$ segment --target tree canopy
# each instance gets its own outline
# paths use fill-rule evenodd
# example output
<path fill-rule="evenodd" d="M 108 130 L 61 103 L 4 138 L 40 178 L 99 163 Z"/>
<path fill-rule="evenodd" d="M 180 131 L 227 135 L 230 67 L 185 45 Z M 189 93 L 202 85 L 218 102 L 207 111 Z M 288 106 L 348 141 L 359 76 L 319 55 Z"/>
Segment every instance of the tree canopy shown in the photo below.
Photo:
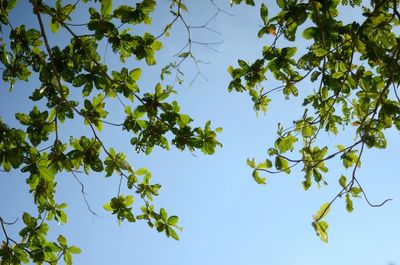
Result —
<path fill-rule="evenodd" d="M 242 92 L 247 91 L 251 97 L 256 111 L 266 112 L 271 92 L 281 91 L 287 99 L 298 96 L 298 85 L 307 80 L 311 80 L 312 92 L 304 98 L 303 105 L 304 113 L 288 127 L 278 124 L 277 137 L 274 146 L 268 149 L 269 158 L 258 164 L 253 158 L 246 161 L 252 169 L 255 182 L 265 185 L 266 179 L 259 174 L 263 172 L 271 174 L 282 172 L 290 173 L 291 168 L 301 164 L 304 175 L 303 188 L 308 191 L 313 182 L 319 185 L 327 185 L 327 181 L 324 177 L 328 171 L 325 161 L 339 157 L 345 169 L 352 169 L 338 177 L 341 189 L 331 201 L 322 205 L 320 210 L 314 215 L 312 224 L 318 236 L 324 241 L 328 240 L 327 231 L 328 225 L 323 219 L 327 215 L 332 204 L 336 199 L 345 196 L 347 212 L 353 210 L 353 198 L 363 197 L 370 206 L 379 207 L 386 203 L 389 198 L 378 204 L 370 202 L 357 177 L 356 172 L 360 165 L 364 148 L 386 149 L 385 131 L 393 126 L 400 131 L 399 103 L 400 99 L 397 91 L 400 79 L 398 73 L 399 68 L 400 42 L 395 30 L 399 25 L 400 14 L 397 9 L 397 1 L 370 1 L 369 6 L 360 1 L 287 1 L 276 1 L 281 11 L 273 16 L 268 16 L 267 4 L 261 4 L 260 15 L 264 25 L 257 34 L 260 38 L 267 34 L 275 36 L 272 44 L 263 47 L 261 58 L 250 64 L 239 59 L 239 68 L 230 67 L 229 72 L 233 79 L 229 86 L 230 91 Z M 354 141 L 348 145 L 336 144 L 333 149 L 320 139 L 323 133 L 338 135 L 340 128 L 350 130 L 354 131 Z M 298 55 L 296 46 L 285 46 L 281 38 L 294 43 L 299 37 L 311 41 L 306 51 Z M 340 9 L 349 4 L 352 8 L 356 19 L 346 24 L 340 16 Z M 283 85 L 270 89 L 265 89 L 263 84 L 271 78 L 278 80 Z M 300 153 L 299 158 L 292 158 L 287 154 L 295 151 Z M 301 37 L 297 31 L 301 28 Z M 252 0 L 246 2 L 253 5 Z"/>
<path fill-rule="evenodd" d="M 0 118 L 0 160 L 2 172 L 19 171 L 23 173 L 37 209 L 35 213 L 21 213 L 24 227 L 15 238 L 7 233 L 7 226 L 15 223 L 0 216 L 1 227 L 5 238 L 0 249 L 1 264 L 41 263 L 56 264 L 61 260 L 72 265 L 72 255 L 81 251 L 77 246 L 71 245 L 62 234 L 53 242 L 47 235 L 52 222 L 67 223 L 66 203 L 56 201 L 57 182 L 55 177 L 62 173 L 72 174 L 79 181 L 77 174 L 101 173 L 106 177 L 117 176 L 120 180 L 116 196 L 105 202 L 103 208 L 117 217 L 118 223 L 142 221 L 168 237 L 178 240 L 179 218 L 165 209 L 153 204 L 153 197 L 157 195 L 162 185 L 150 182 L 152 175 L 149 169 L 131 164 L 127 155 L 115 149 L 111 143 L 102 140 L 102 131 L 109 126 L 131 134 L 130 144 L 136 152 L 150 155 L 155 146 L 167 150 L 172 146 L 180 150 L 200 151 L 206 155 L 213 155 L 221 145 L 216 136 L 223 129 L 212 126 L 210 120 L 200 127 L 195 126 L 191 117 L 180 111 L 179 102 L 170 99 L 175 92 L 174 85 L 183 82 L 182 62 L 190 59 L 197 68 L 199 61 L 192 50 L 194 43 L 210 48 L 210 43 L 195 42 L 191 37 L 192 26 L 187 23 L 187 8 L 183 0 L 171 0 L 169 10 L 173 19 L 157 33 L 135 31 L 143 24 L 151 24 L 156 1 L 146 0 L 115 6 L 112 0 L 43 1 L 30 0 L 29 4 L 34 22 L 26 24 L 11 20 L 11 14 L 20 3 L 15 0 L 0 0 L 1 39 L 0 54 L 3 81 L 9 85 L 10 92 L 23 81 L 27 82 L 38 81 L 40 86 L 32 90 L 29 100 L 35 105 L 28 113 L 19 112 L 14 115 L 20 126 L 15 128 Z M 390 128 L 400 129 L 400 99 L 398 95 L 400 40 L 396 33 L 400 18 L 397 8 L 398 1 L 371 0 L 368 4 L 355 0 L 304 1 L 288 0 L 277 0 L 278 13 L 269 15 L 269 2 L 261 3 L 259 11 L 261 26 L 257 36 L 271 42 L 260 51 L 260 58 L 252 62 L 239 59 L 238 65 L 227 67 L 232 80 L 226 87 L 231 92 L 248 93 L 254 105 L 255 113 L 265 113 L 274 93 L 282 92 L 287 100 L 300 96 L 304 98 L 302 106 L 303 112 L 294 122 L 281 118 L 282 122 L 278 124 L 276 142 L 267 151 L 269 157 L 260 161 L 249 157 L 247 163 L 257 184 L 266 184 L 266 175 L 289 172 L 298 165 L 304 173 L 303 187 L 306 191 L 313 185 L 327 185 L 328 160 L 341 159 L 344 173 L 336 177 L 341 187 L 336 196 L 322 205 L 313 217 L 312 225 L 322 241 L 328 241 L 326 216 L 337 198 L 345 197 L 347 211 L 353 211 L 353 199 L 361 197 L 372 207 L 382 206 L 387 200 L 377 204 L 370 201 L 357 176 L 365 148 L 386 148 L 385 131 Z M 139 87 L 138 82 L 142 75 L 146 75 L 145 67 L 155 65 L 157 55 L 163 48 L 162 41 L 177 24 L 181 24 L 187 31 L 187 42 L 174 60 L 163 68 L 152 91 Z M 88 134 L 61 136 L 60 131 L 73 120 L 74 126 L 84 125 L 88 130 Z M 109 120 L 111 104 L 120 104 L 124 110 L 122 124 Z M 105 48 L 121 61 L 120 68 L 111 68 L 104 60 L 100 46 Z M 325 134 L 336 135 L 345 143 L 329 147 L 323 139 Z M 346 7 L 358 12 L 353 21 L 345 22 L 340 13 Z M 231 4 L 256 5 L 254 0 L 233 0 Z M 309 46 L 305 49 L 298 49 L 295 42 L 304 38 Z M 56 45 L 58 33 L 69 37 L 67 42 Z M 341 139 L 343 130 L 353 132 L 353 139 Z M 133 59 L 143 62 L 137 67 L 132 67 L 126 62 Z M 270 89 L 269 80 L 277 80 L 281 85 Z M 212 2 L 217 14 L 225 12 Z M 92 211 L 86 199 L 82 184 L 82 194 L 90 212 Z M 164 85 L 165 78 L 171 78 L 172 84 Z M 123 193 L 123 185 L 132 191 L 128 194 Z M 303 83 L 310 88 L 303 91 L 299 88 Z M 199 27 L 209 29 L 207 23 Z M 133 211 L 140 208 L 140 213 Z"/>

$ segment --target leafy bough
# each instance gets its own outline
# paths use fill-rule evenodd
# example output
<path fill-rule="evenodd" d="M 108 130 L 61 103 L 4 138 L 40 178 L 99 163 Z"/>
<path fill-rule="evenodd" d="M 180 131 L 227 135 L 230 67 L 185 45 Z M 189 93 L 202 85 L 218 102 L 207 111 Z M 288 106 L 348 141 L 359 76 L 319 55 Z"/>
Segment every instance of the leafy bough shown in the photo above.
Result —
<path fill-rule="evenodd" d="M 257 34 L 259 38 L 266 36 L 272 37 L 272 44 L 263 47 L 261 58 L 250 64 L 242 60 L 238 61 L 239 68 L 229 67 L 228 71 L 232 78 L 228 91 L 246 92 L 250 94 L 256 112 L 266 112 L 273 92 L 282 91 L 286 99 L 300 95 L 298 88 L 307 79 L 315 84 L 312 94 L 304 95 L 304 102 L 300 107 L 304 114 L 293 122 L 293 126 L 285 128 L 279 123 L 274 146 L 268 149 L 269 158 L 262 162 L 257 162 L 253 159 L 248 159 L 247 163 L 253 170 L 252 176 L 258 184 L 267 184 L 264 174 L 291 173 L 292 168 L 301 165 L 304 173 L 303 187 L 307 191 L 314 182 L 319 186 L 328 184 L 324 176 L 328 172 L 327 161 L 337 158 L 341 159 L 344 169 L 350 169 L 350 175 L 341 174 L 338 178 L 340 190 L 332 200 L 324 204 L 313 218 L 312 225 L 321 240 L 328 242 L 326 217 L 332 204 L 339 198 L 345 197 L 346 211 L 353 211 L 353 198 L 363 197 L 371 207 L 380 207 L 391 199 L 375 204 L 370 201 L 357 176 L 357 170 L 361 165 L 362 155 L 366 148 L 386 149 L 385 130 L 393 127 L 400 131 L 400 99 L 398 95 L 398 89 L 400 82 L 399 70 L 400 42 L 394 31 L 400 22 L 400 14 L 397 9 L 399 1 L 371 1 L 371 5 L 362 7 L 364 13 L 353 16 L 360 19 L 347 24 L 339 19 L 339 7 L 352 9 L 351 12 L 358 12 L 361 1 L 334 0 L 322 2 L 313 0 L 308 1 L 276 0 L 278 12 L 269 18 L 267 4 L 261 4 L 260 13 L 263 25 Z M 340 126 L 355 132 L 355 141 L 347 146 L 335 145 L 336 151 L 330 151 L 330 147 L 323 145 L 321 138 L 322 133 L 338 135 Z M 312 43 L 299 55 L 296 47 L 282 47 L 283 39 L 290 42 L 297 41 L 301 37 Z M 270 76 L 283 84 L 270 90 L 265 90 L 263 85 Z M 300 152 L 300 158 L 293 158 L 287 153 Z M 302 32 L 300 36 L 299 30 L 303 24 Z M 254 6 L 253 1 L 245 2 Z M 237 4 L 243 1 L 233 1 Z"/>

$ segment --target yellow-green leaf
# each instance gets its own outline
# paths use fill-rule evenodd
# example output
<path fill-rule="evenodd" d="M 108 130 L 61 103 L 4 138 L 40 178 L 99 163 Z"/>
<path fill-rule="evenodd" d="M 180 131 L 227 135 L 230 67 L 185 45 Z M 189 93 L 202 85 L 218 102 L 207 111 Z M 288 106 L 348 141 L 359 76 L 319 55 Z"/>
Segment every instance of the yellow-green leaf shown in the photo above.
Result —
<path fill-rule="evenodd" d="M 317 221 L 324 218 L 325 217 L 326 217 L 330 209 L 330 205 L 327 201 L 326 203 L 322 204 L 319 210 L 313 217 L 314 220 Z"/>
<path fill-rule="evenodd" d="M 112 203 L 108 202 L 107 203 L 103 205 L 103 208 L 108 211 L 113 211 L 113 207 L 112 209 L 111 204 Z"/>
<path fill-rule="evenodd" d="M 53 33 L 56 33 L 59 29 L 60 25 L 59 22 L 55 21 L 57 20 L 52 19 L 50 22 L 50 28 Z"/>
<path fill-rule="evenodd" d="M 132 70 L 129 74 L 132 80 L 136 81 L 139 80 L 139 79 L 141 75 L 141 68 L 136 68 Z"/>
<path fill-rule="evenodd" d="M 111 13 L 112 9 L 112 0 L 102 0 L 101 3 L 101 14 L 103 18 L 107 16 Z"/>
<path fill-rule="evenodd" d="M 329 226 L 325 221 L 319 220 L 321 221 L 315 222 L 313 222 L 312 225 L 316 233 L 320 238 L 323 242 L 327 243 L 328 241 L 328 237 L 327 230 Z"/>

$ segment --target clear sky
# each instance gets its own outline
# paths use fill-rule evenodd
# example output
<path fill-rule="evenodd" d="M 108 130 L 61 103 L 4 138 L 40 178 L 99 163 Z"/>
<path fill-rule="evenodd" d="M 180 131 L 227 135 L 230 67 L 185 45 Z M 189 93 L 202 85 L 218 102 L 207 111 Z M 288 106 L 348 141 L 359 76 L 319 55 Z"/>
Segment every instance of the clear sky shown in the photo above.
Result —
<path fill-rule="evenodd" d="M 329 162 L 330 170 L 326 176 L 329 186 L 318 189 L 315 185 L 305 193 L 301 185 L 303 173 L 294 169 L 292 174 L 267 176 L 267 186 L 260 186 L 254 182 L 245 161 L 249 156 L 261 160 L 267 156 L 266 151 L 274 143 L 277 121 L 289 125 L 303 111 L 297 107 L 312 88 L 307 82 L 299 90 L 300 98 L 287 101 L 280 93 L 274 95 L 267 114 L 256 116 L 249 97 L 244 94 L 228 93 L 227 89 L 230 79 L 227 69 L 228 65 L 235 65 L 238 58 L 251 62 L 261 56 L 262 46 L 272 43 L 270 36 L 258 40 L 257 35 L 261 21 L 259 17 L 259 1 L 256 7 L 238 6 L 231 8 L 226 0 L 215 0 L 216 4 L 231 14 L 220 13 L 208 26 L 222 35 L 203 29 L 193 29 L 193 39 L 203 42 L 224 42 L 214 46 L 218 53 L 199 45 L 194 47 L 194 53 L 201 60 L 210 63 L 199 66 L 205 78 L 199 77 L 190 85 L 196 73 L 193 63 L 185 62 L 185 83 L 176 87 L 178 94 L 173 98 L 179 101 L 182 111 L 190 115 L 198 126 L 211 119 L 213 127 L 224 127 L 219 139 L 224 146 L 212 156 L 205 156 L 200 152 L 181 152 L 172 147 L 169 152 L 156 147 L 151 155 L 136 154 L 129 144 L 129 135 L 119 133 L 118 129 L 105 127 L 102 137 L 107 146 L 125 152 L 134 167 L 147 167 L 153 172 L 153 182 L 163 186 L 154 205 L 165 207 L 169 214 L 178 214 L 183 231 L 179 235 L 181 241 L 174 241 L 148 228 L 145 223 L 124 223 L 119 227 L 116 218 L 103 210 L 101 206 L 117 193 L 119 177 L 105 179 L 99 175 L 78 175 L 86 187 L 87 197 L 91 206 L 101 217 L 94 217 L 87 209 L 82 197 L 79 185 L 70 174 L 63 173 L 58 176 L 57 200 L 68 203 L 69 222 L 65 225 L 52 224 L 51 237 L 55 238 L 59 234 L 65 235 L 71 243 L 81 247 L 82 254 L 74 256 L 74 264 L 97 264 L 230 265 L 356 265 L 377 265 L 400 264 L 400 225 L 399 132 L 388 131 L 388 148 L 384 150 L 366 150 L 358 173 L 360 181 L 372 201 L 378 202 L 391 197 L 391 202 L 380 208 L 370 208 L 363 199 L 354 200 L 354 213 L 346 213 L 344 199 L 336 201 L 327 218 L 329 225 L 329 243 L 325 244 L 316 236 L 311 224 L 312 216 L 321 204 L 333 198 L 340 188 L 337 180 L 342 172 L 341 161 Z M 14 171 L 10 173 L 0 173 L 0 215 L 7 220 L 15 220 L 24 211 L 35 213 L 22 173 Z M 157 55 L 158 65 L 143 72 L 139 86 L 145 91 L 152 91 L 159 78 L 159 71 L 185 43 L 187 37 L 179 24 L 168 39 L 163 39 L 164 47 Z M 0 90 L 0 116 L 15 127 L 14 112 L 29 111 L 31 107 L 26 96 L 39 84 L 33 82 L 27 83 L 19 82 L 12 93 L 8 93 L 8 87 L 3 84 Z M 203 25 L 216 11 L 209 1 L 187 1 L 189 10 L 187 18 L 191 25 Z M 141 28 L 156 35 L 170 19 L 167 1 L 159 1 L 154 17 L 154 26 Z M 13 17 L 16 22 L 37 26 L 32 18 L 28 1 L 22 0 Z M 81 121 L 65 124 L 61 136 L 67 139 L 68 135 L 89 132 L 80 126 Z M 323 137 L 327 145 L 352 141 L 354 135 L 347 132 L 339 134 L 347 138 Z M 106 60 L 110 68 L 117 69 L 121 67 L 117 57 L 108 50 Z M 123 120 L 122 107 L 115 105 L 111 111 L 115 122 Z M 130 58 L 127 63 L 128 69 L 144 65 Z M 303 49 L 308 45 L 299 38 L 293 45 Z M 353 17 L 351 11 L 345 11 L 343 18 L 350 21 Z M 278 84 L 273 80 L 265 82 L 265 86 L 272 88 Z M 21 219 L 9 231 L 18 231 L 22 223 Z M 59 36 L 50 40 L 52 44 L 64 42 Z M 100 55 L 105 52 L 104 45 L 100 50 Z M 270 14 L 277 11 L 271 7 Z M 5 237 L 0 233 L 0 241 Z"/>

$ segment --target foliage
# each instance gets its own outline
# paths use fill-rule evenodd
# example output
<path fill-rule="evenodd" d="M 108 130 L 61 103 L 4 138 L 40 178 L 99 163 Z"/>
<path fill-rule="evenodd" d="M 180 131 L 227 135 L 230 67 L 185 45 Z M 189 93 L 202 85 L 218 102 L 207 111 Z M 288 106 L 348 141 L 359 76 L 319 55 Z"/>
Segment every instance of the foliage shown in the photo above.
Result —
<path fill-rule="evenodd" d="M 134 30 L 144 24 L 151 24 L 151 17 L 156 5 L 156 0 L 142 0 L 131 6 L 125 5 L 114 7 L 112 0 L 80 0 L 67 4 L 60 0 L 53 1 L 29 0 L 37 26 L 20 24 L 10 20 L 12 11 L 17 5 L 17 0 L 0 0 L 0 29 L 2 33 L 0 53 L 4 82 L 9 83 L 10 93 L 18 82 L 38 80 L 41 86 L 34 90 L 29 98 L 35 105 L 28 113 L 19 112 L 14 115 L 20 126 L 16 129 L 0 119 L 0 162 L 2 171 L 21 171 L 25 177 L 38 212 L 22 214 L 23 227 L 17 240 L 7 233 L 7 226 L 14 224 L 0 217 L 0 223 L 5 238 L 0 248 L 1 264 L 42 263 L 57 264 L 62 258 L 66 264 L 72 264 L 72 255 L 80 252 L 79 248 L 70 244 L 62 234 L 52 241 L 47 235 L 51 222 L 67 223 L 66 203 L 56 201 L 57 177 L 61 172 L 71 174 L 78 180 L 77 173 L 93 174 L 97 172 L 106 176 L 119 178 L 132 193 L 123 195 L 119 185 L 116 196 L 103 204 L 105 210 L 116 216 L 117 222 L 143 220 L 152 228 L 178 240 L 179 218 L 153 205 L 153 197 L 158 195 L 161 185 L 151 183 L 152 174 L 148 169 L 132 166 L 124 153 L 107 146 L 99 132 L 109 126 L 115 126 L 131 135 L 130 143 L 137 152 L 149 155 L 156 146 L 168 150 L 172 145 L 181 150 L 200 151 L 210 156 L 220 144 L 215 137 L 221 128 L 212 129 L 209 121 L 202 127 L 194 127 L 190 116 L 180 112 L 179 102 L 170 100 L 170 96 L 176 93 L 173 86 L 162 84 L 166 75 L 176 72 L 176 82 L 182 83 L 180 65 L 186 58 L 198 63 L 190 48 L 196 43 L 190 38 L 190 29 L 182 14 L 188 10 L 181 0 L 170 0 L 170 11 L 173 18 L 158 36 L 148 31 L 141 34 Z M 273 147 L 268 149 L 269 158 L 259 162 L 248 158 L 247 163 L 253 170 L 252 176 L 257 183 L 266 184 L 266 177 L 262 174 L 290 173 L 293 167 L 300 165 L 304 174 L 303 186 L 306 191 L 314 184 L 327 185 L 328 160 L 339 157 L 345 170 L 338 178 L 340 190 L 330 202 L 324 203 L 313 217 L 312 225 L 321 240 L 328 242 L 326 217 L 331 206 L 338 198 L 345 197 L 346 211 L 353 212 L 353 198 L 363 197 L 370 206 L 382 206 L 370 202 L 357 177 L 364 148 L 386 148 L 385 131 L 393 127 L 400 131 L 400 99 L 397 93 L 400 79 L 399 72 L 400 39 L 394 34 L 400 22 L 400 14 L 397 9 L 398 1 L 373 0 L 366 6 L 359 0 L 298 1 L 294 0 L 276 0 L 277 14 L 269 15 L 271 1 L 260 6 L 262 25 L 257 37 L 272 39 L 271 44 L 263 47 L 262 57 L 251 63 L 238 59 L 238 67 L 229 67 L 228 71 L 232 78 L 228 90 L 249 93 L 257 113 L 267 111 L 272 92 L 281 91 L 286 99 L 303 95 L 303 113 L 289 128 L 278 123 L 277 138 Z M 143 67 L 128 67 L 128 60 L 142 61 L 149 66 L 156 64 L 156 54 L 162 47 L 162 39 L 178 21 L 189 31 L 188 42 L 178 54 L 179 62 L 173 62 L 164 67 L 152 93 L 140 88 L 137 81 L 146 73 Z M 325 134 L 340 135 L 340 127 L 355 133 L 354 141 L 347 145 L 337 145 L 335 151 L 320 139 Z M 90 135 L 72 135 L 68 138 L 62 138 L 59 133 L 67 121 L 72 120 L 89 128 Z M 103 43 L 112 48 L 112 54 L 119 57 L 121 69 L 111 69 L 104 61 L 98 50 Z M 112 102 L 120 103 L 124 110 L 122 123 L 107 120 Z M 339 18 L 342 7 L 359 13 L 351 23 L 346 23 Z M 301 37 L 310 44 L 303 52 L 294 45 L 285 45 Z M 67 34 L 69 40 L 64 46 L 50 45 L 53 39 Z M 283 84 L 273 89 L 264 89 L 264 84 L 272 78 Z M 298 88 L 302 83 L 315 88 L 307 95 L 301 94 Z M 74 24 L 74 16 L 87 11 L 84 24 Z M 233 0 L 231 4 L 245 3 L 254 6 L 254 0 Z M 299 152 L 300 158 L 290 158 L 288 153 Z"/>
<path fill-rule="evenodd" d="M 145 62 L 149 66 L 156 64 L 156 52 L 162 48 L 161 38 L 166 35 L 176 21 L 185 22 L 182 13 L 187 7 L 179 0 L 171 0 L 170 11 L 174 18 L 158 37 L 147 31 L 141 35 L 132 34 L 129 30 L 151 22 L 151 14 L 157 5 L 155 0 L 143 0 L 131 6 L 125 5 L 113 7 L 112 0 L 83 0 L 65 4 L 62 0 L 53 1 L 29 0 L 36 23 L 25 25 L 11 19 L 10 15 L 17 4 L 17 0 L 1 0 L 0 28 L 2 35 L 0 50 L 0 60 L 3 72 L 2 80 L 10 85 L 10 90 L 21 81 L 40 80 L 40 87 L 34 90 L 29 98 L 35 105 L 29 113 L 16 112 L 15 117 L 21 124 L 21 128 L 13 128 L 0 119 L 0 164 L 3 171 L 19 170 L 27 175 L 26 180 L 37 209 L 37 213 L 23 213 L 22 218 L 24 225 L 17 240 L 7 233 L 6 225 L 12 225 L 1 217 L 0 221 L 5 238 L 0 248 L 0 264 L 43 263 L 56 264 L 62 258 L 66 264 L 72 264 L 72 254 L 80 253 L 80 249 L 69 244 L 62 234 L 54 242 L 47 237 L 50 222 L 67 223 L 66 204 L 55 200 L 57 177 L 62 172 L 71 174 L 79 181 L 76 174 L 83 172 L 88 175 L 98 172 L 108 177 L 118 177 L 133 193 L 129 195 L 121 194 L 121 184 L 118 188 L 117 195 L 104 204 L 104 209 L 115 215 L 118 222 L 143 220 L 151 227 L 175 239 L 179 239 L 176 229 L 180 230 L 177 216 L 167 214 L 164 208 L 157 209 L 152 203 L 153 197 L 158 195 L 161 185 L 151 183 L 151 172 L 144 168 L 135 168 L 129 163 L 125 154 L 117 151 L 102 141 L 99 132 L 106 126 L 115 126 L 131 134 L 130 144 L 139 153 L 150 154 L 155 146 L 168 150 L 172 145 L 181 150 L 200 151 L 210 156 L 220 144 L 215 137 L 220 128 L 213 130 L 209 121 L 203 127 L 193 127 L 191 118 L 180 111 L 179 103 L 168 98 L 175 92 L 172 86 L 156 84 L 153 92 L 143 91 L 137 83 L 143 73 L 141 68 L 127 68 L 125 61 L 134 59 Z M 92 135 L 72 135 L 68 138 L 62 138 L 59 133 L 66 121 L 74 119 L 76 125 L 85 124 Z M 102 42 L 111 47 L 113 55 L 119 56 L 121 69 L 109 69 L 97 49 Z M 110 104 L 114 101 L 119 102 L 126 112 L 120 114 L 124 119 L 122 123 L 108 122 Z M 172 63 L 163 69 L 162 76 L 173 73 L 174 68 L 179 74 L 179 64 L 187 57 L 192 57 L 190 44 L 178 63 Z M 51 45 L 52 40 L 60 36 L 64 39 L 66 34 L 69 39 L 64 46 Z M 77 26 L 73 20 L 78 9 L 80 18 L 87 16 L 87 22 Z M 80 90 L 80 95 L 71 90 Z M 138 209 L 142 213 L 136 213 L 133 209 Z"/>
<path fill-rule="evenodd" d="M 362 154 L 365 148 L 385 149 L 387 144 L 385 134 L 387 129 L 394 128 L 400 131 L 400 99 L 398 95 L 400 80 L 400 39 L 396 34 L 400 22 L 399 1 L 371 0 L 368 4 L 359 0 L 298 1 L 294 0 L 277 0 L 273 9 L 277 9 L 276 14 L 269 15 L 269 8 L 273 3 L 261 4 L 260 14 L 263 25 L 258 33 L 258 37 L 272 39 L 272 43 L 263 47 L 261 58 L 251 64 L 239 59 L 237 68 L 231 67 L 228 70 L 232 78 L 228 91 L 246 92 L 250 95 L 256 112 L 266 112 L 271 92 L 281 91 L 286 99 L 299 96 L 299 85 L 313 87 L 309 94 L 303 94 L 303 114 L 286 128 L 279 123 L 275 145 L 268 149 L 269 158 L 259 164 L 253 159 L 248 159 L 248 165 L 252 168 L 255 181 L 260 184 L 266 184 L 266 178 L 259 173 L 272 174 L 282 172 L 289 174 L 292 168 L 299 165 L 304 173 L 303 187 L 306 191 L 315 183 L 319 186 L 327 184 L 326 176 L 328 171 L 326 161 L 339 157 L 345 169 L 343 175 L 338 176 L 341 191 L 328 203 L 324 203 L 313 219 L 312 224 L 318 236 L 327 243 L 328 224 L 324 220 L 333 202 L 339 198 L 344 197 L 347 211 L 353 211 L 353 198 L 363 197 L 369 205 L 375 207 L 383 205 L 387 200 L 377 205 L 370 202 L 357 177 L 356 171 L 361 165 Z M 340 135 L 340 128 L 355 133 L 354 140 L 350 145 L 336 145 L 336 151 L 323 142 L 323 134 Z M 279 87 L 265 90 L 264 85 L 270 79 L 275 79 L 283 84 Z M 344 10 L 350 10 L 354 20 L 349 23 L 344 22 L 340 12 Z M 301 38 L 307 40 L 308 47 L 304 50 L 297 50 L 296 44 Z M 292 159 L 288 153 L 298 152 L 300 156 Z M 232 1 L 237 4 L 243 1 Z"/>

